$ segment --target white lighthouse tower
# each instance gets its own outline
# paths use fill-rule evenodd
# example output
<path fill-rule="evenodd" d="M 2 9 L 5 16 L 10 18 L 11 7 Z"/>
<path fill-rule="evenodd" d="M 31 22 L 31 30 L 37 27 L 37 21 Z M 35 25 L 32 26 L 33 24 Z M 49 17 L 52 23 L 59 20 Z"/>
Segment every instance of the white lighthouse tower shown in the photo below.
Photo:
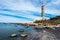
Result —
<path fill-rule="evenodd" d="M 44 4 L 43 0 L 42 1 L 41 9 L 41 13 L 42 23 L 42 28 L 44 25 L 44 19 L 45 21 L 44 14 Z"/>

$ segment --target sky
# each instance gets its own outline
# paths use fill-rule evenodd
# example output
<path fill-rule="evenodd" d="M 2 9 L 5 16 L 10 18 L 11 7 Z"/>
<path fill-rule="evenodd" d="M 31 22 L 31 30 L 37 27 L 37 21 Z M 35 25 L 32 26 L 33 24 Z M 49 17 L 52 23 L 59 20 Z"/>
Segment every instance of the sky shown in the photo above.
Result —
<path fill-rule="evenodd" d="M 32 22 L 37 19 L 41 19 L 41 8 L 42 0 L 0 0 L 0 23 L 19 23 Z M 56 16 L 60 15 L 60 0 L 43 0 L 44 2 L 44 8 L 45 12 L 44 10 L 45 14 L 45 18 L 48 19 L 53 17 Z"/>

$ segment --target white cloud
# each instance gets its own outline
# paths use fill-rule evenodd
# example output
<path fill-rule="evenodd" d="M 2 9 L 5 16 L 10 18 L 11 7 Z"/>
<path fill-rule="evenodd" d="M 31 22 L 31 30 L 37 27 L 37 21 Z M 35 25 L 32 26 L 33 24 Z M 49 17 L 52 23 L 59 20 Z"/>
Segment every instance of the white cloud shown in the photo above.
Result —
<path fill-rule="evenodd" d="M 0 6 L 0 9 L 11 9 L 11 10 L 20 11 L 20 12 L 12 12 L 11 11 L 9 12 L 9 11 L 0 11 L 0 15 L 2 13 L 2 14 L 9 14 L 9 15 L 14 15 L 14 16 L 22 16 L 22 17 L 31 18 L 31 19 L 38 19 L 42 17 L 34 16 L 34 15 L 32 15 L 33 13 L 31 13 L 26 11 L 33 11 L 33 12 L 41 13 L 41 5 L 37 3 L 39 2 L 39 0 L 33 0 L 34 2 L 32 3 L 31 0 L 28 1 L 28 0 L 2 0 L 0 1 L 0 5 L 4 6 L 4 8 Z M 51 0 L 50 2 L 45 5 L 45 13 L 52 14 L 52 15 L 60 15 L 60 8 L 59 7 L 60 7 L 60 0 Z M 17 21 L 16 22 L 21 22 L 21 20 L 24 21 L 23 19 L 17 19 L 12 17 L 8 17 L 9 20 L 9 22 L 12 22 L 12 21 L 10 21 L 10 20 L 15 20 L 13 22 Z M 2 16 L 0 18 L 1 21 L 5 22 L 4 20 L 6 19 L 7 20 L 7 17 L 6 16 L 4 17 L 4 16 Z M 39 6 L 40 5 L 40 7 L 37 7 L 33 5 L 36 5 Z M 45 0 L 45 1 L 48 1 L 48 0 Z M 23 12 L 21 13 L 21 11 Z M 1 19 L 2 17 L 3 19 Z M 27 22 L 27 20 L 25 22 Z M 59 11 L 58 8 L 59 8 Z M 58 6 L 59 6 L 59 7 Z M 7 21 L 6 22 L 7 22 Z"/>
<path fill-rule="evenodd" d="M 45 10 L 45 14 L 46 13 L 54 15 L 60 15 L 59 11 L 60 13 L 60 10 L 51 9 L 53 10 L 49 9 L 46 8 Z"/>
<path fill-rule="evenodd" d="M 1 3 L 4 5 L 7 6 L 7 8 L 13 9 L 12 10 L 21 10 L 21 11 L 35 11 L 35 12 L 40 12 L 41 13 L 41 7 L 38 8 L 34 6 L 32 3 L 26 0 L 1 0 L 2 1 Z M 46 7 L 47 9 L 46 10 L 48 10 L 49 9 L 49 11 L 52 10 L 58 12 L 58 10 L 56 10 L 54 6 L 57 6 L 55 5 L 56 3 L 58 6 L 60 5 L 60 0 L 53 0 L 51 2 L 47 3 Z M 39 2 L 35 0 L 35 2 Z M 48 1 L 48 0 L 45 0 L 45 1 Z M 39 6 L 39 5 L 38 5 Z M 54 6 L 53 5 L 54 5 Z M 60 10 L 59 11 L 60 11 Z M 54 13 L 53 14 L 54 14 Z"/>
<path fill-rule="evenodd" d="M 38 20 L 42 20 L 42 17 L 37 17 L 39 18 L 35 18 L 34 21 Z M 44 17 L 44 19 L 48 20 L 49 18 L 48 17 Z"/>
<path fill-rule="evenodd" d="M 13 2 L 17 0 L 6 0 L 4 1 L 2 0 L 2 4 L 6 6 L 8 7 L 6 8 L 9 8 L 13 10 L 20 10 L 27 11 L 25 10 L 33 11 L 37 11 L 37 13 L 40 9 L 34 7 L 31 3 L 32 2 L 26 2 L 22 0 L 18 2 L 14 3 L 16 2 Z"/>
<path fill-rule="evenodd" d="M 0 14 L 8 14 L 6 15 L 10 14 L 8 15 L 19 16 L 24 17 L 32 19 L 38 18 L 38 16 L 31 15 L 34 13 L 30 13 L 25 11 L 21 13 L 19 11 L 18 13 L 12 12 L 0 11 Z"/>
<path fill-rule="evenodd" d="M 54 0 L 54 2 L 51 2 L 56 5 L 60 5 L 60 0 Z"/>
<path fill-rule="evenodd" d="M 30 22 L 31 21 L 27 20 L 20 18 L 19 19 L 17 18 L 12 17 L 8 16 L 1 16 L 0 14 L 0 23 L 20 23 L 24 22 L 22 23 L 26 22 Z"/>
<path fill-rule="evenodd" d="M 55 15 L 60 15 L 60 0 L 52 0 L 49 4 L 48 2 L 46 6 L 45 4 L 45 13 L 47 13 Z"/>

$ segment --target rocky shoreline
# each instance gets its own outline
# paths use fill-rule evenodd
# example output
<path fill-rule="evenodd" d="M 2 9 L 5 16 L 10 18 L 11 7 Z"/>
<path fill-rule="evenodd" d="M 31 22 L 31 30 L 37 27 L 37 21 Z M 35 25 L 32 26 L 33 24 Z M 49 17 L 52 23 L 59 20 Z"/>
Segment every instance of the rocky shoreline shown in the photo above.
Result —
<path fill-rule="evenodd" d="M 36 32 L 33 33 L 28 34 L 30 35 L 26 34 L 29 36 L 25 37 L 23 37 L 22 36 L 22 40 L 60 40 L 60 35 L 59 37 L 60 32 L 60 30 L 59 32 L 60 26 L 59 28 L 55 28 L 57 29 L 55 30 L 48 28 L 49 29 L 44 28 L 40 28 L 34 31 Z M 20 40 L 21 38 L 19 37 L 14 40 Z"/>
<path fill-rule="evenodd" d="M 32 26 L 36 28 L 38 28 L 50 27 L 48 28 L 60 27 L 60 24 L 56 25 L 46 25 L 48 26 L 44 25 L 43 26 L 43 27 L 42 26 L 40 22 L 40 24 L 34 23 L 21 23 L 21 25 L 29 27 L 30 26 Z"/>

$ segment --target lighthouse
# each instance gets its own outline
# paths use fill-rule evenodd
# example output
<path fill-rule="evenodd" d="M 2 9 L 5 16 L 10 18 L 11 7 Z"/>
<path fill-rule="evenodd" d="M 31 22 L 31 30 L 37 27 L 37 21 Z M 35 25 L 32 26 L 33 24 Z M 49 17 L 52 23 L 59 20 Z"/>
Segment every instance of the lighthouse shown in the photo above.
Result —
<path fill-rule="evenodd" d="M 45 18 L 44 17 L 44 4 L 43 0 L 42 1 L 41 10 L 41 14 L 42 22 L 42 26 L 43 28 Z"/>

